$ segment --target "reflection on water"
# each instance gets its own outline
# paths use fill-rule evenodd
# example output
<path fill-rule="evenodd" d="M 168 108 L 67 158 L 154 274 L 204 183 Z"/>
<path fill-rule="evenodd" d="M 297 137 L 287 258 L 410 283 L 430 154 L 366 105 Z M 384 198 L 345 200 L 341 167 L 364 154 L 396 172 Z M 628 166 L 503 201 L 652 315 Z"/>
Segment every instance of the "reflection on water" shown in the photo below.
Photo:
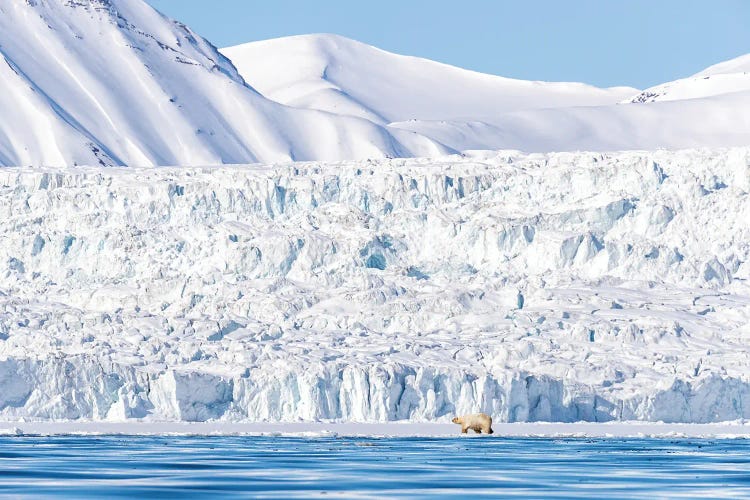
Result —
<path fill-rule="evenodd" d="M 446 496 L 480 498 L 517 495 L 549 498 L 614 497 L 638 498 L 703 496 L 750 497 L 750 440 L 589 439 L 532 439 L 481 437 L 459 438 L 403 438 L 173 437 L 92 436 L 88 437 L 0 437 L 0 494 L 14 496 L 126 497 L 203 496 L 269 497 L 282 498 L 315 496 L 319 495 L 362 498 L 403 497 L 432 498 Z"/>

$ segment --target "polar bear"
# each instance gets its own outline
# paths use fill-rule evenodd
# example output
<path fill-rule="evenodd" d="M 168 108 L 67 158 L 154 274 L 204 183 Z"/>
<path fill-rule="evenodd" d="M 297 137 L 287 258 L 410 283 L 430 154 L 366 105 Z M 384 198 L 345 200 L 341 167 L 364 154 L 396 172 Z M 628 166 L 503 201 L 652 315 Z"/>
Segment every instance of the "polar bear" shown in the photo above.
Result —
<path fill-rule="evenodd" d="M 492 425 L 492 418 L 488 415 L 484 413 L 479 413 L 477 414 L 473 414 L 452 418 L 453 423 L 461 425 L 462 429 L 461 432 L 466 434 L 470 428 L 477 433 L 493 434 Z"/>

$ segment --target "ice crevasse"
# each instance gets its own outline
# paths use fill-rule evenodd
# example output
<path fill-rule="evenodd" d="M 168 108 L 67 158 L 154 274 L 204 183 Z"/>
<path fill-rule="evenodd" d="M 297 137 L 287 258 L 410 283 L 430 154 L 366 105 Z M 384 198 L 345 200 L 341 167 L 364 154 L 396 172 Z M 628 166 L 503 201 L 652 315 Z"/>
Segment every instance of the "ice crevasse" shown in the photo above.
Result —
<path fill-rule="evenodd" d="M 413 421 L 447 420 L 455 414 L 482 410 L 501 421 L 658 420 L 677 422 L 705 422 L 750 418 L 750 294 L 747 282 L 750 247 L 750 148 L 651 152 L 523 154 L 517 152 L 471 153 L 438 158 L 197 168 L 153 168 L 0 169 L 0 371 L 0 419 L 298 420 Z"/>

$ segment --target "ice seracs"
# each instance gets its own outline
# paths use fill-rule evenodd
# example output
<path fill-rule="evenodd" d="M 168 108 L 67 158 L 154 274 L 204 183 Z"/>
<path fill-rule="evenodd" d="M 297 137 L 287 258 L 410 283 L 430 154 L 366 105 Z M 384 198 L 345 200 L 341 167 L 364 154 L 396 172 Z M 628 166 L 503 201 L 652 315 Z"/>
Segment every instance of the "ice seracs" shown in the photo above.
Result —
<path fill-rule="evenodd" d="M 138 0 L 0 0 L 0 166 L 0 193 L 0 418 L 181 421 L 246 420 L 448 421 L 451 415 L 485 412 L 499 421 L 658 420 L 676 422 L 710 422 L 750 418 L 750 288 L 750 202 L 750 149 L 709 149 L 750 142 L 750 92 L 744 90 L 746 57 L 724 63 L 637 101 L 619 104 L 633 89 L 598 89 L 581 84 L 524 82 L 474 73 L 425 60 L 394 55 L 339 37 L 321 35 L 265 42 L 226 50 L 240 70 L 207 41 Z M 699 147 L 699 149 L 605 153 L 605 149 Z M 536 151 L 464 151 L 505 147 Z M 174 168 L 137 168 L 170 163 Z M 208 165 L 250 163 L 221 168 Z"/>
<path fill-rule="evenodd" d="M 197 168 L 123 169 L 0 169 L 0 413 L 3 419 L 56 419 L 249 420 L 448 421 L 454 415 L 483 411 L 499 421 L 657 420 L 679 422 L 709 422 L 750 418 L 749 288 L 750 151 L 742 149 L 667 152 L 525 154 L 500 152 L 426 159 Z"/>

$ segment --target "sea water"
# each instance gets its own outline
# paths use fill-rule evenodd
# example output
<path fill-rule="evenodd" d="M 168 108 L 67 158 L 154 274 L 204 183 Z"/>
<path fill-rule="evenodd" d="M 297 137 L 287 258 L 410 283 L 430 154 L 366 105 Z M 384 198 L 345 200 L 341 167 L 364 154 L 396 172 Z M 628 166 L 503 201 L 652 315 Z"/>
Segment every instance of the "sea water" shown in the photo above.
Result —
<path fill-rule="evenodd" d="M 527 496 L 541 498 L 619 498 L 750 497 L 750 441 L 738 439 L 546 439 L 473 436 L 458 438 L 349 438 L 345 437 L 215 436 L 76 436 L 42 437 L 0 437 L 0 496 L 43 498 L 57 496 L 76 497 L 236 497 L 285 498 L 317 496 L 355 498 L 401 497 L 406 498 Z"/>

